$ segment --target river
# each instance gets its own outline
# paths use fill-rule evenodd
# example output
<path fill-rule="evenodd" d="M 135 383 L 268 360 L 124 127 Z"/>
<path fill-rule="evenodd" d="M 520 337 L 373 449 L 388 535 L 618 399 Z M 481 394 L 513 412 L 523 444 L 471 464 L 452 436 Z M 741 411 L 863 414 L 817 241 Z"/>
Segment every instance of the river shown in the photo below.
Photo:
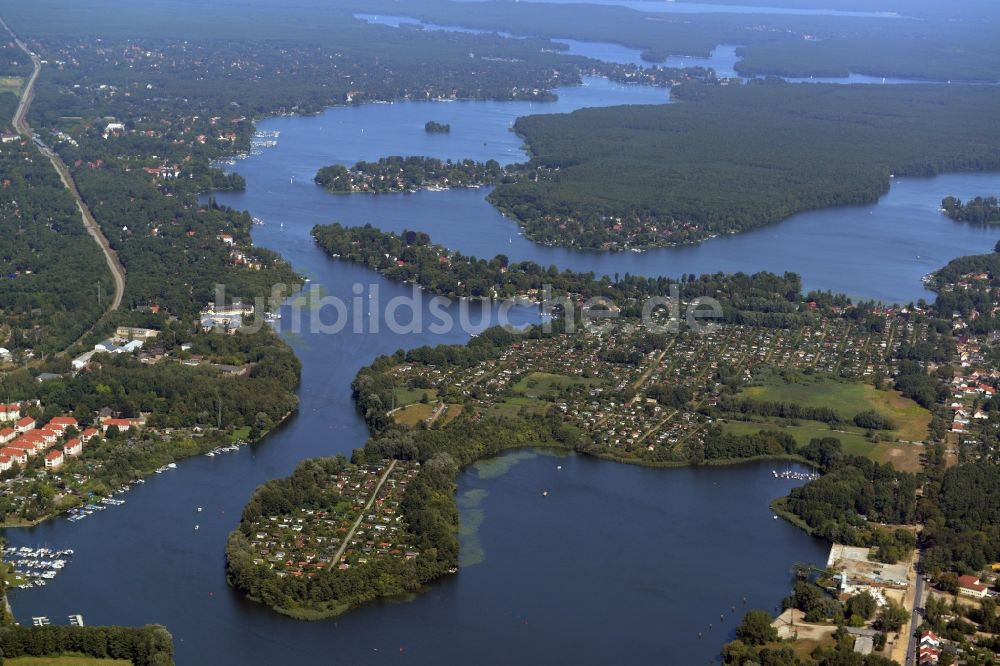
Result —
<path fill-rule="evenodd" d="M 605 663 L 628 659 L 690 664 L 710 660 L 731 632 L 747 598 L 747 607 L 774 608 L 789 587 L 788 569 L 794 561 L 823 562 L 827 548 L 781 520 L 773 520 L 767 504 L 796 484 L 771 478 L 771 463 L 702 469 L 652 470 L 582 458 L 513 453 L 492 464 L 466 469 L 458 478 L 463 517 L 462 558 L 470 566 L 408 603 L 374 604 L 330 622 L 307 623 L 288 620 L 242 598 L 224 584 L 224 544 L 252 490 L 265 480 L 288 474 L 302 458 L 349 452 L 368 435 L 351 402 L 349 383 L 359 368 L 401 347 L 465 341 L 468 334 L 456 330 L 441 334 L 379 333 L 310 334 L 308 308 L 301 334 L 287 329 L 291 307 L 285 304 L 282 334 L 303 361 L 300 412 L 260 444 L 229 455 L 190 459 L 127 494 L 127 503 L 75 524 L 61 519 L 30 529 L 6 531 L 10 544 L 74 548 L 77 553 L 61 575 L 45 588 L 12 592 L 12 603 L 22 624 L 41 614 L 63 625 L 70 613 L 82 613 L 88 625 L 162 623 L 174 634 L 178 664 L 364 663 L 405 659 L 412 663 L 546 661 Z M 247 209 L 267 222 L 253 230 L 256 243 L 279 252 L 327 294 L 351 300 L 353 283 L 377 285 L 384 300 L 410 291 L 357 266 L 328 259 L 313 245 L 308 231 L 316 222 L 374 223 L 387 229 L 417 228 L 466 253 L 496 254 L 590 270 L 670 274 L 725 270 L 801 270 L 809 286 L 901 301 L 921 295 L 918 276 L 959 255 L 991 249 L 997 232 L 950 223 L 934 211 L 943 194 L 968 195 L 995 191 L 996 175 L 963 175 L 897 182 L 878 205 L 810 213 L 757 232 L 715 240 L 690 248 L 610 255 L 534 246 L 485 203 L 483 189 L 402 195 L 332 197 L 310 182 L 317 166 L 397 153 L 520 160 L 519 140 L 507 130 L 516 115 L 615 103 L 667 101 L 667 91 L 589 80 L 584 87 L 561 90 L 558 103 L 413 103 L 336 108 L 316 117 L 270 119 L 259 128 L 281 132 L 278 146 L 238 164 L 248 183 L 246 193 L 219 194 L 218 202 Z M 451 135 L 427 135 L 422 126 L 428 119 L 452 123 Z M 530 322 L 535 313 L 518 309 L 515 321 Z"/>

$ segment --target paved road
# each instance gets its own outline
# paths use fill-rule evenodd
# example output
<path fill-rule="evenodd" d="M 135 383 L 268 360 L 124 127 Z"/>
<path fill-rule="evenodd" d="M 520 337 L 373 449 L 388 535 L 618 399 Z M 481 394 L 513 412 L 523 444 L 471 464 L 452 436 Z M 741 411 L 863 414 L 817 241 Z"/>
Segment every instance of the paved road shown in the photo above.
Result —
<path fill-rule="evenodd" d="M 364 508 L 348 532 L 345 536 L 341 546 L 335 554 L 331 561 L 330 566 L 331 569 L 339 563 L 340 559 L 361 523 L 370 510 L 381 489 L 396 465 L 398 461 L 393 459 L 377 484 Z"/>
<path fill-rule="evenodd" d="M 115 252 L 111 249 L 107 239 L 81 197 L 69 171 L 62 159 L 39 140 L 36 144 L 41 152 L 49 159 L 63 183 L 73 196 L 88 231 L 101 248 L 114 279 L 114 294 L 108 309 L 112 311 L 118 309 L 122 300 L 125 283 L 125 270 Z M 34 140 L 34 135 L 26 119 L 34 94 L 34 87 L 41 70 L 41 58 L 31 51 L 1 17 L 0 24 L 11 36 L 20 49 L 24 51 L 32 60 L 33 70 L 24 88 L 12 121 L 15 130 L 21 134 Z"/>

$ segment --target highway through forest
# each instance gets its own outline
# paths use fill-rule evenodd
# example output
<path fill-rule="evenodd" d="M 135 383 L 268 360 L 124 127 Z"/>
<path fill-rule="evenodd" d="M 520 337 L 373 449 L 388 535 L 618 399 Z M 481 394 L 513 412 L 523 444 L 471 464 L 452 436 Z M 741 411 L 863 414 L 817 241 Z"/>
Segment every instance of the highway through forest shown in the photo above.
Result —
<path fill-rule="evenodd" d="M 125 282 L 125 270 L 117 255 L 110 245 L 99 225 L 82 199 L 67 166 L 59 156 L 34 135 L 27 121 L 27 114 L 34 96 L 34 88 L 41 71 L 42 63 L 40 57 L 29 49 L 1 17 L 0 24 L 11 36 L 20 49 L 30 57 L 33 65 L 33 71 L 23 88 L 18 106 L 12 120 L 15 131 L 32 140 L 43 154 L 48 158 L 59 175 L 64 185 L 73 197 L 82 216 L 85 227 L 100 247 L 114 279 L 114 294 L 108 308 L 109 313 L 120 308 L 124 292 Z"/>

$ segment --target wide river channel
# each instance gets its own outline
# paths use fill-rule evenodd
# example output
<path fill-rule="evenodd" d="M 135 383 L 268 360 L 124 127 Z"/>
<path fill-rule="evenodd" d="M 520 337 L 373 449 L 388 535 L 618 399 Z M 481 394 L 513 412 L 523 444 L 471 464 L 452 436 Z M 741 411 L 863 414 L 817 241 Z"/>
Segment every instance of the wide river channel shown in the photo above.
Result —
<path fill-rule="evenodd" d="M 223 547 L 253 489 L 267 479 L 287 475 L 302 458 L 350 452 L 368 436 L 351 400 L 349 384 L 359 368 L 401 347 L 466 341 L 467 332 L 397 334 L 385 328 L 328 335 L 310 332 L 308 308 L 298 332 L 291 330 L 291 303 L 282 308 L 281 332 L 303 361 L 300 412 L 262 442 L 233 454 L 190 459 L 129 492 L 126 504 L 73 524 L 61 518 L 31 529 L 6 530 L 10 544 L 76 549 L 76 556 L 46 588 L 16 591 L 10 597 L 22 624 L 41 614 L 63 625 L 70 613 L 82 613 L 88 625 L 164 623 L 175 637 L 178 664 L 246 665 L 395 662 L 426 663 L 619 663 L 623 660 L 689 664 L 711 662 L 746 606 L 773 609 L 788 591 L 792 563 L 825 561 L 827 546 L 772 516 L 767 504 L 799 482 L 773 479 L 771 463 L 696 469 L 656 470 L 538 452 L 516 452 L 464 470 L 459 478 L 464 566 L 460 572 L 408 602 L 373 604 L 335 620 L 309 623 L 287 619 L 243 598 L 225 585 Z M 233 166 L 247 179 L 246 193 L 217 195 L 218 202 L 247 210 L 266 221 L 253 232 L 257 244 L 279 252 L 326 294 L 350 301 L 355 283 L 378 286 L 382 300 L 411 292 L 365 269 L 324 257 L 308 234 L 315 223 L 373 224 L 387 230 L 417 229 L 464 253 L 490 257 L 498 253 L 564 268 L 649 275 L 767 270 L 800 272 L 807 288 L 830 289 L 861 297 L 903 302 L 927 296 L 919 277 L 960 255 L 990 251 L 1000 232 L 952 223 L 936 211 L 943 195 L 996 194 L 1000 180 L 994 173 L 897 180 L 877 205 L 807 213 L 755 232 L 712 240 L 697 246 L 637 253 L 588 253 L 533 245 L 484 201 L 486 189 L 400 195 L 331 197 L 311 182 L 318 166 L 396 154 L 513 161 L 523 159 L 519 139 L 507 129 L 518 115 L 624 103 L 665 103 L 669 92 L 590 79 L 585 86 L 560 90 L 557 103 L 406 103 L 335 108 L 315 117 L 280 117 L 261 122 L 258 129 L 280 133 L 278 144 Z M 448 135 L 427 135 L 422 124 L 431 119 L 453 126 Z M 535 314 L 522 309 L 513 318 L 527 323 Z"/>

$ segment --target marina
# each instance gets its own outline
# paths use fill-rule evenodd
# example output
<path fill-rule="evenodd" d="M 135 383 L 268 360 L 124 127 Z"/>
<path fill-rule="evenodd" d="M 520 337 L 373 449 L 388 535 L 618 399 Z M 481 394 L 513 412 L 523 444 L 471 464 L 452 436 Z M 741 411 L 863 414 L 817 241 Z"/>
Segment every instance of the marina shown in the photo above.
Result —
<path fill-rule="evenodd" d="M 73 549 L 53 549 L 46 547 L 34 548 L 26 546 L 5 548 L 3 552 L 3 560 L 12 565 L 15 576 L 15 587 L 26 589 L 37 587 L 43 587 L 60 573 L 74 554 Z"/>
<path fill-rule="evenodd" d="M 772 470 L 773 477 L 777 479 L 801 481 L 811 481 L 819 478 L 820 474 L 816 472 L 786 469 L 786 470 L 780 472 L 776 470 Z"/>
<path fill-rule="evenodd" d="M 241 447 L 248 443 L 244 440 L 239 440 L 228 446 L 218 447 L 205 453 L 204 456 L 210 458 L 228 453 L 233 453 L 239 451 Z M 266 321 L 273 322 L 280 319 L 280 315 L 270 315 L 266 317 Z"/>

